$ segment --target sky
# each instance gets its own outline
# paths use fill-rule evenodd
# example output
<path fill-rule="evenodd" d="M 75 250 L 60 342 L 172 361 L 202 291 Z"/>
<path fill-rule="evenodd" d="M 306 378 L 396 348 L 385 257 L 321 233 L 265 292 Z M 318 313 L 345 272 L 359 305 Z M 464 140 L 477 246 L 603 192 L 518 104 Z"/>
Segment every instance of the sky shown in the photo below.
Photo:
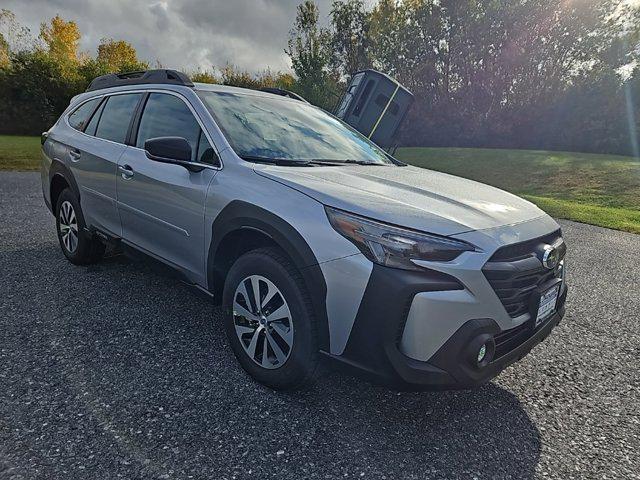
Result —
<path fill-rule="evenodd" d="M 58 14 L 63 18 L 77 22 L 82 34 L 80 49 L 94 55 L 102 37 L 128 41 L 137 49 L 139 58 L 154 65 L 157 59 L 164 67 L 192 71 L 231 64 L 254 73 L 270 67 L 273 71 L 290 70 L 290 64 L 284 50 L 287 43 L 288 33 L 294 21 L 297 5 L 302 0 L 105 0 L 2 0 L 2 7 L 14 12 L 19 23 L 30 28 L 33 35 L 37 36 L 40 24 Z M 322 23 L 327 24 L 331 0 L 318 0 Z"/>

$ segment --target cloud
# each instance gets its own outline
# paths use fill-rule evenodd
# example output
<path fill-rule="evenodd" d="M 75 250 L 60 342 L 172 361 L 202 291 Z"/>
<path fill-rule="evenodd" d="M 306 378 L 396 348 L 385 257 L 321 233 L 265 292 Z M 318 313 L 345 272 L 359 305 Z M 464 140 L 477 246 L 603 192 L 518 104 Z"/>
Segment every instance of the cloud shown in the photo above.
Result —
<path fill-rule="evenodd" d="M 100 0 L 3 0 L 3 7 L 13 11 L 19 22 L 27 26 L 36 37 L 41 23 L 58 14 L 65 19 L 76 21 L 82 33 L 81 49 L 94 55 L 101 38 L 107 37 L 129 41 L 137 49 L 139 57 L 153 64 L 157 61 L 166 67 L 187 70 L 205 69 L 230 63 L 254 73 L 269 68 L 273 70 L 289 70 L 290 64 L 284 51 L 299 0 L 181 0 L 139 1 L 111 0 L 107 2 Z M 323 23 L 327 22 L 331 0 L 319 0 L 319 5 Z"/>

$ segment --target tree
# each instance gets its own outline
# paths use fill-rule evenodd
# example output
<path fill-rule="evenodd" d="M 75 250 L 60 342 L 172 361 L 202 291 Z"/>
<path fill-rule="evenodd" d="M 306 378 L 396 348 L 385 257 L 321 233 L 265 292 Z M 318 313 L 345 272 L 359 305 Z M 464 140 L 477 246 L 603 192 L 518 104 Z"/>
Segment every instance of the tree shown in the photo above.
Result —
<path fill-rule="evenodd" d="M 296 90 L 310 102 L 329 109 L 335 101 L 331 94 L 337 95 L 334 83 L 329 76 L 328 69 L 331 57 L 329 31 L 318 26 L 319 13 L 317 5 L 311 0 L 306 0 L 297 7 L 297 13 L 293 28 L 290 32 L 287 53 L 291 59 L 292 67 L 297 77 Z"/>
<path fill-rule="evenodd" d="M 216 84 L 220 83 L 219 79 L 216 76 L 214 71 L 199 71 L 189 75 L 193 82 Z"/>
<path fill-rule="evenodd" d="M 10 56 L 12 51 L 16 52 L 24 50 L 34 46 L 28 29 L 18 23 L 14 13 L 7 9 L 0 9 L 0 69 L 5 69 L 10 67 Z"/>
<path fill-rule="evenodd" d="M 397 78 L 416 94 L 416 104 L 407 123 L 407 137 L 421 144 L 462 145 L 520 146 L 525 137 L 514 134 L 518 128 L 540 121 L 544 109 L 540 107 L 551 103 L 579 78 L 598 65 L 601 53 L 620 32 L 608 21 L 620 0 L 583 0 L 579 2 L 551 2 L 547 0 L 494 0 L 490 1 L 428 0 L 381 0 L 371 13 L 371 37 L 374 65 Z"/>
<path fill-rule="evenodd" d="M 105 71 L 109 73 L 134 71 L 147 69 L 149 65 L 138 60 L 136 49 L 129 43 L 123 40 L 118 40 L 103 38 L 97 50 L 97 55 L 96 59 L 98 63 L 102 65 Z"/>
<path fill-rule="evenodd" d="M 227 64 L 221 71 L 222 75 L 222 84 L 226 85 L 259 90 L 260 89 L 270 87 L 280 88 L 290 90 L 294 87 L 295 83 L 294 77 L 287 73 L 277 72 L 275 73 L 268 69 L 256 74 L 252 74 L 244 70 L 240 70 L 231 64 Z"/>
<path fill-rule="evenodd" d="M 371 67 L 371 59 L 369 53 L 369 16 L 365 8 L 363 0 L 343 0 L 333 2 L 330 13 L 332 30 L 331 41 L 331 49 L 332 53 L 331 64 L 340 76 L 351 77 L 355 72 Z"/>
<path fill-rule="evenodd" d="M 79 43 L 81 36 L 79 29 L 76 23 L 72 21 L 66 21 L 57 15 L 51 19 L 49 23 L 42 23 L 40 30 L 40 38 L 46 46 L 50 55 L 58 62 L 66 65 L 77 64 L 79 60 L 78 53 Z"/>
<path fill-rule="evenodd" d="M 1 133 L 20 134 L 37 134 L 49 128 L 60 114 L 68 105 L 71 98 L 82 90 L 79 83 L 62 74 L 62 65 L 56 62 L 54 58 L 46 52 L 37 49 L 12 53 L 11 68 L 3 71 L 0 77 L 0 129 Z"/>
<path fill-rule="evenodd" d="M 9 67 L 10 63 L 9 52 L 10 52 L 8 43 L 5 39 L 2 33 L 0 33 L 0 69 L 4 69 Z"/>
<path fill-rule="evenodd" d="M 15 14 L 11 11 L 7 9 L 0 9 L 0 36 L 3 40 L 2 42 L 7 51 L 12 51 L 17 52 L 34 48 L 34 42 L 31 36 L 29 29 L 19 24 L 16 19 Z"/>

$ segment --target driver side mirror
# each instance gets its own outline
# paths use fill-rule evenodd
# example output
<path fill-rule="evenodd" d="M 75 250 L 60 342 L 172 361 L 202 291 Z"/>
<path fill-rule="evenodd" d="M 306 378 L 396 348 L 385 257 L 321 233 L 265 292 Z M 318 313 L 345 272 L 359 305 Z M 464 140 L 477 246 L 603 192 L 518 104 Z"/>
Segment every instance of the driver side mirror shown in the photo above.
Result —
<path fill-rule="evenodd" d="M 192 153 L 190 144 L 184 137 L 178 137 L 169 136 L 152 138 L 145 141 L 144 146 L 148 158 L 158 161 L 169 163 L 175 163 L 171 161 L 186 162 L 190 162 Z"/>
<path fill-rule="evenodd" d="M 184 137 L 176 137 L 169 136 L 152 138 L 145 141 L 144 148 L 149 159 L 160 162 L 180 165 L 192 172 L 199 172 L 203 170 L 203 167 L 191 162 L 192 151 L 189 143 Z"/>

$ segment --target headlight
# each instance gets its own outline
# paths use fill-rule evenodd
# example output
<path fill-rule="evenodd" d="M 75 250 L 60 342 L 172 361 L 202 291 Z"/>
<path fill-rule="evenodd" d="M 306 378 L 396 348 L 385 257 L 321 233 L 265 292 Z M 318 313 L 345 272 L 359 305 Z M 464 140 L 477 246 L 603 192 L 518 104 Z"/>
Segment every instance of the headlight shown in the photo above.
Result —
<path fill-rule="evenodd" d="M 475 247 L 467 243 L 445 237 L 418 232 L 388 225 L 328 207 L 325 207 L 330 223 L 336 231 L 352 242 L 373 262 L 386 266 L 410 270 L 421 270 L 410 260 L 420 260 L 444 262 L 453 260 L 466 251 L 475 251 Z"/>

